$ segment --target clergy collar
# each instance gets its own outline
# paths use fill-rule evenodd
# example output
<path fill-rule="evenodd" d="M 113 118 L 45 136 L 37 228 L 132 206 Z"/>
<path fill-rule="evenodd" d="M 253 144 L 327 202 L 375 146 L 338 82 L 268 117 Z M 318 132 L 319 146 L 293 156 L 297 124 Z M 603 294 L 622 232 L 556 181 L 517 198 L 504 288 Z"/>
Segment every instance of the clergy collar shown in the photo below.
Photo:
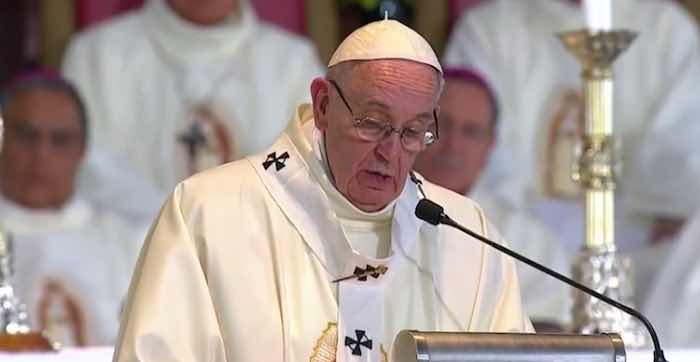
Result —
<path fill-rule="evenodd" d="M 328 198 L 333 210 L 338 217 L 345 220 L 381 223 L 392 221 L 396 199 L 382 209 L 376 212 L 365 212 L 355 206 L 343 195 L 336 188 L 331 179 L 330 168 L 326 157 L 324 141 L 322 133 L 315 127 L 312 110 L 309 104 L 299 108 L 299 128 L 290 135 L 309 168 L 313 178 L 317 180 Z"/>
<path fill-rule="evenodd" d="M 58 209 L 44 210 L 39 210 L 29 209 L 15 203 L 0 194 L 0 226 L 12 233 L 16 233 L 24 235 L 46 235 L 57 232 L 83 227 L 90 218 L 93 211 L 88 203 L 81 199 L 74 197 L 67 201 L 64 206 Z"/>
<path fill-rule="evenodd" d="M 150 0 L 144 10 L 145 23 L 150 35 L 167 56 L 178 63 L 193 64 L 210 61 L 223 60 L 238 52 L 243 43 L 247 41 L 257 23 L 257 18 L 249 1 L 243 0 L 239 2 L 239 12 L 230 16 L 221 24 L 213 26 L 202 26 L 191 23 L 179 17 L 164 0 Z"/>

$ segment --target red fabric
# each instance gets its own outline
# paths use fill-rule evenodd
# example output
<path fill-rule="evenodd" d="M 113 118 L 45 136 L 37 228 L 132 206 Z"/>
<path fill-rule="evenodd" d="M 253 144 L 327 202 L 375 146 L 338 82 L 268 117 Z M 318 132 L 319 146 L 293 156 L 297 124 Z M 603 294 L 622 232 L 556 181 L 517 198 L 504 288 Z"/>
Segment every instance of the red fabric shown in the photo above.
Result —
<path fill-rule="evenodd" d="M 450 28 L 463 12 L 485 0 L 450 0 L 450 15 L 449 19 L 450 23 Z"/>
<path fill-rule="evenodd" d="M 253 0 L 252 2 L 259 17 L 268 22 L 282 27 L 292 32 L 303 35 L 306 35 L 306 21 L 304 9 L 305 0 Z"/>
<path fill-rule="evenodd" d="M 304 0 L 251 0 L 259 17 L 264 20 L 282 27 L 298 34 L 306 34 L 304 11 Z M 81 29 L 107 19 L 122 12 L 142 6 L 145 0 L 76 0 L 76 8 L 78 24 L 78 28 Z"/>
<path fill-rule="evenodd" d="M 95 24 L 127 10 L 137 8 L 143 4 L 143 0 L 76 0 L 76 7 L 78 26 L 79 29 Z"/>

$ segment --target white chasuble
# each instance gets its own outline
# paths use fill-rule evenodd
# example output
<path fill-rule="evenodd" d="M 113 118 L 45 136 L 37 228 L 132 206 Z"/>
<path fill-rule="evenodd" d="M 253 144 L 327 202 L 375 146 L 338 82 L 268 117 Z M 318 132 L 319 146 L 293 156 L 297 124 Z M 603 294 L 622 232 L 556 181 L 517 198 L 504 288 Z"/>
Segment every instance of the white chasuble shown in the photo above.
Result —
<path fill-rule="evenodd" d="M 395 200 L 391 228 L 391 251 L 385 259 L 363 256 L 352 248 L 323 188 L 310 170 L 310 161 L 315 156 L 312 144 L 301 128 L 313 119 L 310 105 L 300 106 L 290 127 L 267 152 L 201 173 L 181 183 L 163 208 L 144 247 L 132 284 L 115 361 L 382 361 L 388 358 L 394 336 L 402 329 L 454 331 L 530 331 L 530 322 L 523 313 L 513 261 L 454 230 L 427 225 L 412 215 L 419 198 L 416 185 L 408 179 L 401 195 Z M 422 180 L 427 196 L 444 205 L 454 219 L 492 239 L 501 240 L 476 204 L 463 197 Z"/>
<path fill-rule="evenodd" d="M 162 192 L 169 194 L 177 183 L 197 171 L 263 151 L 273 143 L 285 129 L 288 118 L 298 102 L 308 98 L 308 87 L 313 78 L 323 74 L 315 49 L 309 41 L 259 20 L 249 0 L 237 1 L 239 10 L 213 26 L 199 26 L 182 19 L 170 7 L 167 0 L 147 0 L 142 8 L 116 17 L 76 35 L 67 48 L 63 66 L 64 75 L 75 84 L 84 97 L 90 120 L 90 159 L 103 152 L 125 161 L 138 177 L 145 179 Z M 84 180 L 88 189 L 104 187 L 100 180 Z"/>

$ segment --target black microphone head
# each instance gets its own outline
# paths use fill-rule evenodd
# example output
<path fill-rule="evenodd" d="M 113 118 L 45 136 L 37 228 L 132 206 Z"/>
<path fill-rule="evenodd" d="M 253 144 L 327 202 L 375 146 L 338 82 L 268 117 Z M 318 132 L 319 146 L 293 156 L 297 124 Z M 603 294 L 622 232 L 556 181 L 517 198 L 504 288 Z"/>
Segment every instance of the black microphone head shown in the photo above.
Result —
<path fill-rule="evenodd" d="M 418 218 L 431 224 L 436 225 L 440 224 L 444 215 L 444 208 L 436 203 L 426 198 L 422 198 L 418 203 L 416 207 L 415 214 Z"/>

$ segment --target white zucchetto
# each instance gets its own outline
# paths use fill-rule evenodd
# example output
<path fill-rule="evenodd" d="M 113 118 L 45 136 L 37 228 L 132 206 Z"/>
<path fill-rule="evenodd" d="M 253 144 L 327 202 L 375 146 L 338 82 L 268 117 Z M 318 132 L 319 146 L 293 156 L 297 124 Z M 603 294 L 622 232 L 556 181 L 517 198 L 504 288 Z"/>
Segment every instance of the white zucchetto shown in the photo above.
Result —
<path fill-rule="evenodd" d="M 442 69 L 435 53 L 432 48 L 422 36 L 410 28 L 395 20 L 385 20 L 370 23 L 356 30 L 347 37 L 336 50 L 330 60 L 328 67 L 347 61 L 362 60 L 393 59 L 401 59 L 413 61 L 429 65 L 435 68 L 438 72 L 442 73 Z"/>

